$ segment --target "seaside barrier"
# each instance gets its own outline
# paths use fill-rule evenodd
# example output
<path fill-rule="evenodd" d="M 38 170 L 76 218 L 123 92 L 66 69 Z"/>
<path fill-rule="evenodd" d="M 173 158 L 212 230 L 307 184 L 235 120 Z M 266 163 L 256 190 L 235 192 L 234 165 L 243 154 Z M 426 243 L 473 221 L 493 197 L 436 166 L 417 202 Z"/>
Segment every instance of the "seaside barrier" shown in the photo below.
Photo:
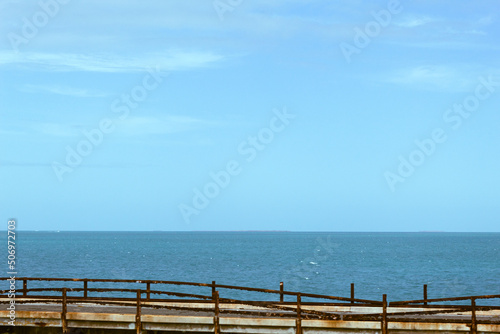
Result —
<path fill-rule="evenodd" d="M 500 306 L 478 305 L 481 300 L 500 300 L 500 295 L 490 295 L 429 299 L 427 295 L 427 285 L 423 286 L 423 299 L 388 302 L 386 294 L 382 295 L 382 301 L 355 298 L 355 286 L 351 284 L 350 297 L 344 297 L 286 291 L 282 281 L 276 290 L 218 284 L 214 281 L 207 283 L 151 280 L 129 280 L 74 278 L 37 278 L 23 277 L 15 280 L 22 283 L 22 289 L 15 289 L 15 304 L 17 308 L 18 326 L 58 327 L 65 333 L 79 325 L 88 328 L 119 328 L 133 330 L 137 333 L 144 333 L 150 330 L 163 329 L 155 315 L 183 316 L 185 322 L 205 323 L 205 329 L 198 332 L 224 333 L 223 328 L 236 327 L 236 319 L 243 319 L 243 323 L 258 319 L 283 319 L 288 321 L 277 322 L 276 328 L 293 327 L 295 333 L 317 333 L 311 327 L 322 328 L 321 333 L 327 333 L 329 328 L 338 328 L 343 326 L 365 328 L 369 332 L 386 334 L 398 328 L 429 328 L 430 324 L 439 324 L 439 328 L 455 328 L 457 332 L 482 333 L 500 333 Z M 224 292 L 241 291 L 266 294 L 271 300 L 225 298 Z M 99 320 L 91 324 L 76 313 L 87 314 L 96 313 L 134 316 L 114 320 L 108 316 L 107 321 Z M 13 299 L 8 297 L 12 289 L 0 290 L 0 303 L 10 305 Z M 205 294 L 173 291 L 173 287 L 205 290 Z M 9 316 L 6 306 L 0 313 L 4 326 L 8 326 Z M 79 311 L 68 312 L 68 306 L 79 306 Z M 42 312 L 52 312 L 51 316 L 43 319 Z M 8 282 L 12 278 L 4 277 L 0 281 Z M 30 287 L 41 283 L 43 287 Z M 273 325 L 269 322 L 266 326 L 270 329 Z M 161 285 L 172 288 L 160 289 Z M 280 333 L 277 328 L 271 333 Z M 40 319 L 29 319 L 37 315 Z M 448 304 L 458 301 L 462 304 Z"/>

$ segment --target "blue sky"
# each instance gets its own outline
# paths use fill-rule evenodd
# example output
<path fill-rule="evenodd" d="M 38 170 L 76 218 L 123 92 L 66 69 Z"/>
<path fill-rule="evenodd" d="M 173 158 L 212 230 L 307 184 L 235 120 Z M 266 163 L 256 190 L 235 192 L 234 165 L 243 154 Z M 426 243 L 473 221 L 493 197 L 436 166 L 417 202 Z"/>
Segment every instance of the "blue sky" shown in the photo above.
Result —
<path fill-rule="evenodd" d="M 496 1 L 285 1 L 159 1 L 69 1 L 1 1 L 0 80 L 0 150 L 1 218 L 17 218 L 20 230 L 270 230 L 315 231 L 500 231 L 500 159 L 500 71 L 499 20 Z"/>

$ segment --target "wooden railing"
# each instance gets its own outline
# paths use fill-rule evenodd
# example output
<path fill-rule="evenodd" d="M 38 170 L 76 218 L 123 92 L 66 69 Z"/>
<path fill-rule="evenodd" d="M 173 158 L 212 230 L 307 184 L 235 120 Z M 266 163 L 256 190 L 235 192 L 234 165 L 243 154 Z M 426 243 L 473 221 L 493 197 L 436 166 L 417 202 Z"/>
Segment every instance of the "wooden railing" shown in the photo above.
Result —
<path fill-rule="evenodd" d="M 67 332 L 67 304 L 86 303 L 121 306 L 136 305 L 136 329 L 139 334 L 141 330 L 141 314 L 144 308 L 204 312 L 213 312 L 214 333 L 220 333 L 219 316 L 225 314 L 235 314 L 258 317 L 296 318 L 296 333 L 302 333 L 302 319 L 309 319 L 380 322 L 382 334 L 387 334 L 389 321 L 408 322 L 428 322 L 427 315 L 463 312 L 471 312 L 471 318 L 465 322 L 471 329 L 471 333 L 477 333 L 477 323 L 493 323 L 487 320 L 478 321 L 476 311 L 500 310 L 500 306 L 476 306 L 477 300 L 500 298 L 500 295 L 475 296 L 433 299 L 427 299 L 427 286 L 424 284 L 424 299 L 393 302 L 388 303 L 385 293 L 380 301 L 354 298 L 354 284 L 351 284 L 351 298 L 343 297 L 286 291 L 282 281 L 278 290 L 256 288 L 218 284 L 214 281 L 206 283 L 149 280 L 82 279 L 60 278 L 34 278 L 24 277 L 15 279 L 22 282 L 23 289 L 16 289 L 16 304 L 45 303 L 54 303 L 61 304 L 61 317 L 63 332 Z M 223 290 L 243 291 L 270 294 L 274 296 L 271 301 L 255 300 L 244 300 L 220 297 Z M 313 310 L 311 306 L 352 306 L 374 307 L 373 312 L 368 313 L 348 314 L 340 312 Z M 157 289 L 154 285 L 163 285 L 207 289 L 207 295 L 163 290 Z M 470 305 L 430 305 L 437 302 L 470 301 Z M 220 304 L 246 305 L 251 307 L 247 309 L 221 309 Z M 406 312 L 389 312 L 389 307 L 395 308 L 418 307 L 419 309 Z M 29 288 L 35 282 L 41 282 L 54 287 Z M 446 322 L 465 323 L 463 318 L 447 319 Z M 143 285 L 143 288 L 126 288 L 122 287 L 130 284 Z M 98 286 L 100 284 L 111 284 L 122 285 L 113 288 Z M 188 306 L 181 306 L 166 302 L 181 301 Z M 1 290 L 0 296 L 5 298 L 10 290 Z M 110 297 L 108 293 L 120 293 L 124 296 Z M 196 307 L 195 303 L 209 304 L 205 307 Z M 81 283 L 81 287 L 67 287 L 76 283 Z M 7 281 L 12 278 L 4 277 L 0 281 Z M 89 282 L 94 286 L 89 288 Z"/>
<path fill-rule="evenodd" d="M 496 306 L 482 306 L 480 307 L 476 305 L 477 300 L 496 299 L 500 299 L 500 295 L 493 295 L 471 296 L 447 298 L 443 298 L 427 299 L 427 286 L 424 284 L 424 299 L 418 300 L 399 301 L 391 302 L 389 306 L 400 307 L 415 307 L 417 306 L 427 308 L 440 308 L 444 310 L 438 313 L 447 313 L 470 312 L 471 316 L 470 323 L 468 323 L 472 333 L 476 334 L 478 322 L 476 312 L 481 311 L 498 310 L 500 307 Z M 470 305 L 451 305 L 435 304 L 433 303 L 454 302 L 458 302 L 460 301 L 467 301 Z M 438 311 L 428 311 L 426 312 L 421 312 L 418 314 L 434 314 Z M 407 315 L 412 314 L 412 312 L 403 312 L 402 315 Z"/>

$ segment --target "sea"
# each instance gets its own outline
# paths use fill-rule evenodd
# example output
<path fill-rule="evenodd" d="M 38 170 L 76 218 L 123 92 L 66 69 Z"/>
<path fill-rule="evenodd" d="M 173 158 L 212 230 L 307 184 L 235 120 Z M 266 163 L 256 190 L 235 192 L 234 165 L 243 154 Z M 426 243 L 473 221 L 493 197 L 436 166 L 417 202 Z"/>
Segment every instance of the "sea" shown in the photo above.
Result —
<path fill-rule="evenodd" d="M 389 301 L 397 301 L 423 298 L 423 285 L 427 284 L 428 298 L 442 298 L 463 296 L 500 294 L 500 233 L 448 233 L 442 232 L 396 233 L 272 232 L 250 231 L 230 232 L 117 232 L 16 231 L 16 277 L 31 277 L 157 280 L 224 284 L 278 290 L 281 281 L 285 290 L 345 297 L 350 297 L 350 286 L 354 282 L 355 298 L 381 300 L 385 293 Z M 221 290 L 221 297 L 241 299 L 272 300 L 277 296 L 263 293 Z M 210 287 L 162 286 L 173 291 L 210 295 Z M 500 299 L 479 301 L 480 305 L 500 305 Z M 30 288 L 47 286 L 47 283 L 29 282 Z M 81 282 L 67 282 L 65 287 L 81 287 Z M 104 284 L 90 283 L 89 287 L 108 287 Z M 134 284 L 134 288 L 145 288 L 143 284 Z M 9 268 L 5 267 L 4 277 L 8 277 Z M 5 264 L 8 254 L 5 246 Z M 18 290 L 23 285 L 18 281 Z M 3 236 L 7 241 L 6 231 Z"/>

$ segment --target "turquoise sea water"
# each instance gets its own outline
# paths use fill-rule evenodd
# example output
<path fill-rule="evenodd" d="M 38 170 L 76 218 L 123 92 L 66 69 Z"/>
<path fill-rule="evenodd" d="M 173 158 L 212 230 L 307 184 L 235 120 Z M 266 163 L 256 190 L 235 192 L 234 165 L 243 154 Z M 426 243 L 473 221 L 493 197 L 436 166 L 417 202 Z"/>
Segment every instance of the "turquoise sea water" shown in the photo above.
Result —
<path fill-rule="evenodd" d="M 422 286 L 427 283 L 429 298 L 492 294 L 500 294 L 500 233 L 318 233 L 272 232 L 37 232 L 17 231 L 17 276 L 38 277 L 54 277 L 169 280 L 209 283 L 213 280 L 220 284 L 238 285 L 279 290 L 279 282 L 283 281 L 287 290 L 350 297 L 350 283 L 355 283 L 356 297 L 379 300 L 385 292 L 390 301 L 422 298 Z M 265 299 L 269 296 L 241 294 L 231 296 Z M 200 292 L 193 288 L 182 291 Z M 494 304 L 500 305 L 498 298 Z"/>

